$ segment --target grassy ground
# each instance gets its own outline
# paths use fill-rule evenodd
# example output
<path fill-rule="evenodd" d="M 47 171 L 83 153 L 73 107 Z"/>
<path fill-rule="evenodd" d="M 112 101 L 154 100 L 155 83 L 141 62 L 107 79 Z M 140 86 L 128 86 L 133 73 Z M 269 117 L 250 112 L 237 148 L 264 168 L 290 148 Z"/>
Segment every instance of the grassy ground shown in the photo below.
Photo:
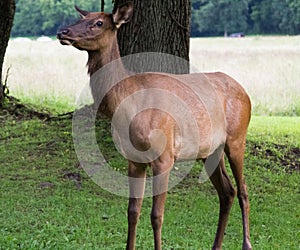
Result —
<path fill-rule="evenodd" d="M 199 71 L 223 71 L 237 79 L 246 89 L 252 98 L 254 115 L 300 115 L 300 82 L 299 78 L 300 66 L 300 36 L 288 37 L 257 37 L 248 37 L 244 39 L 212 38 L 197 38 L 191 39 L 191 51 L 190 55 L 191 63 Z M 70 47 L 61 46 L 57 41 L 43 43 L 34 41 L 25 43 L 10 41 L 5 60 L 5 68 L 11 67 L 9 79 L 9 86 L 12 94 L 24 100 L 51 107 L 60 100 L 64 100 L 60 107 L 74 108 L 75 100 L 88 80 L 85 66 L 87 59 L 86 53 L 82 52 Z"/>
<path fill-rule="evenodd" d="M 68 119 L 54 119 L 46 121 L 31 115 L 25 116 L 22 110 L 12 115 L 6 110 L 0 110 L 0 249 L 124 249 L 127 235 L 127 199 L 116 196 L 103 190 L 90 179 L 79 165 L 74 149 L 72 138 L 72 121 Z M 249 130 L 245 166 L 245 175 L 248 186 L 251 205 L 251 226 L 252 244 L 255 249 L 300 249 L 300 191 L 299 187 L 300 147 L 300 117 L 279 117 L 253 116 Z M 299 115 L 299 100 L 300 92 L 299 71 L 300 37 L 251 37 L 244 39 L 191 39 L 191 61 L 201 71 L 225 71 L 240 81 L 251 95 L 254 106 L 254 115 Z M 25 44 L 10 42 L 5 64 L 7 69 L 11 64 L 9 87 L 12 94 L 39 107 L 48 108 L 52 112 L 61 113 L 73 109 L 75 100 L 81 89 L 88 80 L 85 67 L 86 55 L 74 49 L 60 46 L 57 42 L 45 43 L 32 42 Z M 189 250 L 210 249 L 216 229 L 218 210 L 218 200 L 214 190 L 209 182 L 198 184 L 200 166 L 196 166 L 184 181 L 169 192 L 167 203 L 163 233 L 163 248 Z M 234 202 L 224 242 L 224 249 L 237 249 L 241 247 L 242 229 L 238 201 Z M 145 198 L 138 230 L 137 249 L 153 249 L 152 234 L 149 215 L 151 207 L 151 198 Z M 126 163 L 112 151 L 111 142 L 105 135 L 98 139 L 106 143 L 107 153 L 112 155 L 113 167 L 126 172 Z M 99 122 L 100 130 L 107 125 L 103 122 Z"/>
<path fill-rule="evenodd" d="M 0 249 L 125 249 L 127 222 L 126 217 L 127 199 L 113 195 L 103 190 L 89 179 L 85 173 L 79 166 L 73 146 L 71 131 L 71 119 L 45 121 L 34 118 L 13 117 L 2 110 L 1 115 L 0 146 L 0 187 L 1 191 L 0 202 Z M 300 194 L 299 189 L 300 117 L 260 117 L 254 116 L 249 131 L 245 168 L 245 174 L 251 202 L 251 229 L 253 249 L 300 249 Z M 210 183 L 198 184 L 199 171 L 195 167 L 185 180 L 169 192 L 163 231 L 163 249 L 210 249 L 216 228 L 218 209 L 218 202 L 216 194 Z M 240 249 L 242 236 L 241 216 L 237 201 L 235 201 L 225 236 L 224 249 Z M 149 215 L 151 206 L 151 198 L 145 198 L 138 230 L 137 249 L 153 249 L 152 234 Z M 115 162 L 122 172 L 126 165 L 120 166 L 121 159 Z M 107 126 L 102 122 L 99 126 Z"/>

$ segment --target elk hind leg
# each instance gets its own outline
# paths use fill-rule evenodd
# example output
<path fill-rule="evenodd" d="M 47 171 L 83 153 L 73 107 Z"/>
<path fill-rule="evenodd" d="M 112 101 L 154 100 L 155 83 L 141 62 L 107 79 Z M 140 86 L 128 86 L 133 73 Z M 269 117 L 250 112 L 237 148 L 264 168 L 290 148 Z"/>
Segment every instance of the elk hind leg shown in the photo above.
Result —
<path fill-rule="evenodd" d="M 244 179 L 243 172 L 244 159 L 245 143 L 245 138 L 239 143 L 227 143 L 225 150 L 227 156 L 237 185 L 237 194 L 242 214 L 243 230 L 243 245 L 242 250 L 250 250 L 252 249 L 250 241 L 249 217 L 250 208 L 247 189 Z"/>
<path fill-rule="evenodd" d="M 235 190 L 225 168 L 224 153 L 223 153 L 220 161 L 218 166 L 212 174 L 211 173 L 210 179 L 212 183 L 217 191 L 219 198 L 220 205 L 219 218 L 217 230 L 213 247 L 212 248 L 213 250 L 222 249 L 222 244 L 227 223 L 230 211 L 235 195 Z M 206 166 L 209 167 L 211 166 Z"/>

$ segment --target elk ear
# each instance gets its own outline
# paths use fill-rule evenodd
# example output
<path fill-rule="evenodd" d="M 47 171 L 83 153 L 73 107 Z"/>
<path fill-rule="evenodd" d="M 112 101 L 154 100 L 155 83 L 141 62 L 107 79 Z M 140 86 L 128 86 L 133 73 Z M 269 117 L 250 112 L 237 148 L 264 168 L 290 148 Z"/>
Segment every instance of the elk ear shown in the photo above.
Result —
<path fill-rule="evenodd" d="M 129 3 L 126 3 L 117 7 L 118 8 L 113 11 L 113 19 L 114 23 L 118 29 L 123 23 L 125 23 L 129 22 L 133 14 L 133 3 L 131 2 L 127 2 Z"/>
<path fill-rule="evenodd" d="M 80 9 L 76 4 L 75 7 L 76 11 L 80 14 L 81 18 L 85 18 L 89 13 L 90 12 Z"/>

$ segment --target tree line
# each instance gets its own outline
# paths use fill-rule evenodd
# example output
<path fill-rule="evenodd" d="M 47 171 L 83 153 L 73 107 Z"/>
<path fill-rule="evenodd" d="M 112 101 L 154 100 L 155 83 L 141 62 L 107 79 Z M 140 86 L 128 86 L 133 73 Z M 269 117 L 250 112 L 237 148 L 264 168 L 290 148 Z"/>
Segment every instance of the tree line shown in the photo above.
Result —
<path fill-rule="evenodd" d="M 51 36 L 55 35 L 58 29 L 63 26 L 68 25 L 78 20 L 79 16 L 74 7 L 75 4 L 84 9 L 91 11 L 99 11 L 101 6 L 101 0 L 30 0 L 16 0 L 16 9 L 12 31 L 12 36 L 34 36 L 47 35 Z M 105 0 L 105 9 L 111 9 L 113 4 L 111 0 Z"/>
<path fill-rule="evenodd" d="M 191 36 L 211 36 L 242 32 L 249 34 L 289 34 L 291 35 L 300 34 L 300 0 L 191 0 L 192 11 L 191 30 Z M 88 0 L 16 0 L 16 12 L 12 32 L 12 36 L 28 36 L 55 35 L 57 30 L 62 26 L 69 24 L 78 19 L 78 15 L 74 10 L 75 3 L 82 8 L 92 11 L 96 11 L 100 10 L 101 2 L 105 2 L 104 9 L 111 12 L 113 4 L 111 0 Z"/>
<path fill-rule="evenodd" d="M 219 35 L 228 33 L 243 32 L 250 34 L 289 34 L 291 35 L 300 34 L 300 0 L 192 0 L 192 28 L 191 30 L 192 36 Z"/>

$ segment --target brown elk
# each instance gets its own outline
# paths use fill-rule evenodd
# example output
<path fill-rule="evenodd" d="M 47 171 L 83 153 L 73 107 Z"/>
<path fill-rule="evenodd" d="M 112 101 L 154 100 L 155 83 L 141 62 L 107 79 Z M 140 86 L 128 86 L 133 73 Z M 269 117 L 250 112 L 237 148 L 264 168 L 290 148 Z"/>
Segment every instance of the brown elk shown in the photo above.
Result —
<path fill-rule="evenodd" d="M 220 205 L 219 219 L 213 249 L 221 249 L 226 225 L 235 194 L 235 189 L 226 171 L 224 160 L 224 153 L 228 157 L 231 169 L 237 185 L 237 193 L 242 214 L 243 232 L 243 242 L 242 249 L 251 249 L 249 227 L 249 201 L 243 174 L 244 154 L 246 139 L 246 135 L 251 113 L 251 105 L 249 97 L 243 88 L 235 80 L 223 73 L 213 73 L 176 75 L 157 73 L 153 73 L 129 74 L 127 78 L 112 87 L 106 95 L 100 105 L 100 110 L 111 119 L 116 111 L 119 104 L 128 97 L 140 91 L 154 89 L 161 89 L 184 101 L 194 116 L 201 142 L 188 141 L 183 138 L 186 134 L 194 133 L 193 129 L 189 129 L 189 124 L 185 124 L 185 131 L 179 131 L 177 121 L 172 115 L 155 108 L 145 109 L 134 116 L 130 123 L 129 140 L 141 154 L 150 148 L 161 153 L 150 162 L 146 159 L 139 161 L 129 160 L 128 176 L 140 180 L 138 184 L 129 182 L 130 195 L 128 209 L 128 228 L 127 249 L 135 249 L 136 227 L 139 218 L 145 184 L 146 168 L 150 166 L 154 176 L 160 176 L 160 179 L 153 179 L 153 190 L 161 189 L 153 195 L 153 202 L 151 214 L 151 221 L 154 234 L 155 250 L 161 249 L 161 233 L 165 203 L 170 171 L 176 161 L 189 159 L 192 154 L 196 160 L 207 161 L 208 157 L 220 148 L 222 149 L 216 167 L 208 170 L 210 179 L 218 194 Z M 98 70 L 120 57 L 116 34 L 119 27 L 130 20 L 133 13 L 133 7 L 130 2 L 117 8 L 113 14 L 109 14 L 101 12 L 87 12 L 75 7 L 81 16 L 80 20 L 75 24 L 60 30 L 57 35 L 62 45 L 71 45 L 78 49 L 88 51 L 88 71 L 91 76 Z M 147 100 L 150 104 L 161 105 L 168 105 L 167 101 L 154 95 L 148 95 L 142 100 Z M 133 103 L 122 111 L 125 115 L 139 105 L 139 103 Z M 161 151 L 161 138 L 152 131 L 162 131 L 164 135 L 164 147 Z M 97 86 L 91 86 L 94 98 L 97 98 Z M 201 91 L 201 96 L 207 100 L 202 100 L 195 92 L 198 86 Z M 127 72 L 120 62 L 117 71 Z M 214 119 L 216 126 L 212 126 L 210 119 Z M 216 95 L 212 97 L 212 88 Z M 97 84 L 105 84 L 104 80 Z M 191 138 L 199 138 L 192 134 Z M 211 102 L 210 108 L 205 107 Z"/>

